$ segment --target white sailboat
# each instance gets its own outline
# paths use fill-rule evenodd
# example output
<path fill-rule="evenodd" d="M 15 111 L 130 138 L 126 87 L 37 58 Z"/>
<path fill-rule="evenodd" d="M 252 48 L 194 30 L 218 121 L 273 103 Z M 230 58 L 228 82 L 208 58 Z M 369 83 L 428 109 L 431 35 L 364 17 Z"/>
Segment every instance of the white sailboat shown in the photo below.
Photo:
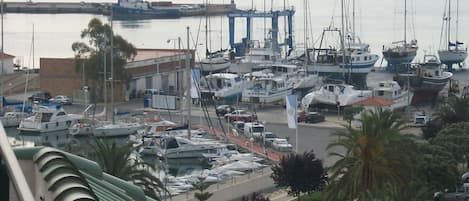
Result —
<path fill-rule="evenodd" d="M 459 15 L 459 0 L 457 0 L 456 11 L 456 23 L 455 25 L 456 27 L 454 39 L 452 36 L 452 23 L 451 25 L 452 17 L 452 8 L 451 4 L 452 0 L 447 0 L 445 5 L 445 9 L 443 17 L 442 29 L 442 33 L 440 41 L 440 49 L 438 53 L 441 63 L 445 64 L 450 72 L 451 71 L 453 64 L 457 64 L 461 67 L 467 57 L 467 47 L 463 48 L 462 46 L 464 43 L 458 40 Z"/>
<path fill-rule="evenodd" d="M 110 50 L 111 60 L 110 64 L 111 68 L 111 76 L 112 77 L 108 78 L 105 72 L 104 77 L 105 82 L 110 80 L 111 84 L 111 103 L 112 119 L 112 123 L 101 123 L 101 125 L 97 126 L 92 129 L 93 134 L 98 137 L 107 137 L 124 136 L 128 136 L 137 132 L 137 131 L 143 127 L 139 123 L 127 122 L 115 122 L 115 114 L 118 110 L 114 111 L 114 78 L 115 74 L 114 73 L 114 58 L 112 57 L 114 54 L 114 42 L 113 44 L 114 38 L 112 12 L 111 13 L 110 21 L 111 27 L 110 25 L 111 31 L 110 46 L 111 46 Z M 104 96 L 107 96 L 106 92 Z M 106 83 L 104 85 L 106 88 Z"/>
<path fill-rule="evenodd" d="M 204 74 L 208 74 L 212 73 L 221 72 L 227 70 L 231 65 L 231 61 L 227 58 L 225 58 L 225 52 L 227 52 L 228 51 L 222 49 L 218 51 L 214 52 L 210 52 L 209 48 L 211 45 L 211 41 L 209 41 L 211 34 L 209 34 L 210 30 L 210 15 L 209 17 L 207 13 L 205 16 L 205 38 L 206 56 L 205 58 L 201 60 L 200 65 L 201 72 Z M 208 0 L 207 0 L 206 5 L 207 7 L 208 3 Z"/>

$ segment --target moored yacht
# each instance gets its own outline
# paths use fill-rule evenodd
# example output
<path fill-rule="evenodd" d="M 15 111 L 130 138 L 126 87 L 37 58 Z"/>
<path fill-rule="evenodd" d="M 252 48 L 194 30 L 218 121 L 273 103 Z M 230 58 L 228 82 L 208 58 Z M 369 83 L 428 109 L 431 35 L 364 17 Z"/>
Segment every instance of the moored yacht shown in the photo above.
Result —
<path fill-rule="evenodd" d="M 93 130 L 93 134 L 97 137 L 109 137 L 124 136 L 128 136 L 132 134 L 137 133 L 138 130 L 142 129 L 142 125 L 138 123 L 118 122 L 117 122 L 113 124 L 111 123 L 107 124 L 103 124 L 100 126 L 94 128 Z"/>
<path fill-rule="evenodd" d="M 203 154 L 216 153 L 218 146 L 213 144 L 199 144 L 192 141 L 186 138 L 180 137 L 167 136 L 167 137 L 158 138 L 154 138 L 150 141 L 144 142 L 147 143 L 143 145 L 143 149 L 139 152 L 142 154 L 153 155 L 157 155 L 158 157 L 170 159 L 196 158 L 204 158 Z"/>
<path fill-rule="evenodd" d="M 53 104 L 45 104 L 38 106 L 35 109 L 33 106 L 33 116 L 23 119 L 20 123 L 18 130 L 22 131 L 37 132 L 41 133 L 44 132 L 49 132 L 53 131 L 66 130 L 83 117 L 81 115 L 69 114 L 66 113 L 60 104 Z"/>

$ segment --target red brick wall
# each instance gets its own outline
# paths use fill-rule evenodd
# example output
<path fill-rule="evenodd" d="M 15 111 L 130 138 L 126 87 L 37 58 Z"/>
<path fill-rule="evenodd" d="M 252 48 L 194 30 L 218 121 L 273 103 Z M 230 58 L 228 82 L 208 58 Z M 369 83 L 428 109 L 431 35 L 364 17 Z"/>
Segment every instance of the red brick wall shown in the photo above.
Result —
<path fill-rule="evenodd" d="M 63 95 L 72 96 L 74 90 L 80 90 L 82 85 L 81 80 L 81 74 L 76 73 L 75 68 L 74 58 L 40 58 L 40 73 L 39 77 L 40 81 L 40 87 L 41 91 L 45 91 L 50 92 L 52 96 L 59 95 Z"/>

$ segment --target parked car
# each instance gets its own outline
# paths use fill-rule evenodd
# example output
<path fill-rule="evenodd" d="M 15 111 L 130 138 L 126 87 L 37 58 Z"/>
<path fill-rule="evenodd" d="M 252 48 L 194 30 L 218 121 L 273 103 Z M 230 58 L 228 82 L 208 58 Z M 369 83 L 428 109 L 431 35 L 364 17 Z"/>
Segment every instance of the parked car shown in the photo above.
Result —
<path fill-rule="evenodd" d="M 304 121 L 306 123 L 315 123 L 324 122 L 325 120 L 325 116 L 322 114 L 318 112 L 310 112 L 305 116 Z"/>
<path fill-rule="evenodd" d="M 272 147 L 272 146 L 274 139 L 275 139 L 279 138 L 272 132 L 267 131 L 265 132 L 264 133 L 264 138 L 266 147 Z"/>
<path fill-rule="evenodd" d="M 48 102 L 52 97 L 49 92 L 38 92 L 36 93 L 35 93 L 29 97 L 28 98 L 29 101 L 34 102 Z"/>
<path fill-rule="evenodd" d="M 249 122 L 256 121 L 257 119 L 257 115 L 255 114 L 250 113 L 244 110 L 234 110 L 233 112 L 225 114 L 224 117 L 226 120 L 231 121 L 240 121 Z"/>
<path fill-rule="evenodd" d="M 438 197 L 438 200 L 451 201 L 469 201 L 469 183 L 464 183 L 462 186 L 451 190 L 446 189 L 444 193 L 439 192 L 435 194 L 435 197 Z M 442 196 L 442 200 L 441 198 Z"/>
<path fill-rule="evenodd" d="M 272 147 L 275 149 L 276 149 L 280 151 L 292 151 L 292 145 L 289 143 L 288 143 L 287 139 L 279 138 L 275 138 L 277 139 L 273 139 L 272 143 Z"/>
<path fill-rule="evenodd" d="M 236 121 L 232 122 L 233 129 L 235 130 L 238 135 L 242 135 L 244 132 L 244 126 L 245 122 L 241 121 Z"/>
<path fill-rule="evenodd" d="M 235 108 L 233 106 L 229 105 L 219 105 L 216 109 L 215 111 L 217 116 L 224 116 L 224 115 L 233 111 L 235 111 Z"/>
<path fill-rule="evenodd" d="M 297 122 L 304 122 L 305 120 L 305 118 L 307 113 L 302 111 L 303 112 L 299 112 L 297 115 Z"/>
<path fill-rule="evenodd" d="M 65 105 L 71 105 L 72 103 L 72 99 L 70 97 L 63 95 L 58 95 L 53 98 L 49 99 L 49 102 L 59 103 Z"/>

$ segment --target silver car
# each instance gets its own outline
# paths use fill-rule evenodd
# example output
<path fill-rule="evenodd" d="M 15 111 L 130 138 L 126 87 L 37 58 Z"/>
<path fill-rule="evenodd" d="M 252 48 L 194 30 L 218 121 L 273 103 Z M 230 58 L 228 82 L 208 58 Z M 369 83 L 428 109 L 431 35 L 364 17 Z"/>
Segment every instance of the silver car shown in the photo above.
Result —
<path fill-rule="evenodd" d="M 49 99 L 49 102 L 59 103 L 65 105 L 71 105 L 72 103 L 72 99 L 70 97 L 63 95 L 58 95 L 53 98 Z"/>

